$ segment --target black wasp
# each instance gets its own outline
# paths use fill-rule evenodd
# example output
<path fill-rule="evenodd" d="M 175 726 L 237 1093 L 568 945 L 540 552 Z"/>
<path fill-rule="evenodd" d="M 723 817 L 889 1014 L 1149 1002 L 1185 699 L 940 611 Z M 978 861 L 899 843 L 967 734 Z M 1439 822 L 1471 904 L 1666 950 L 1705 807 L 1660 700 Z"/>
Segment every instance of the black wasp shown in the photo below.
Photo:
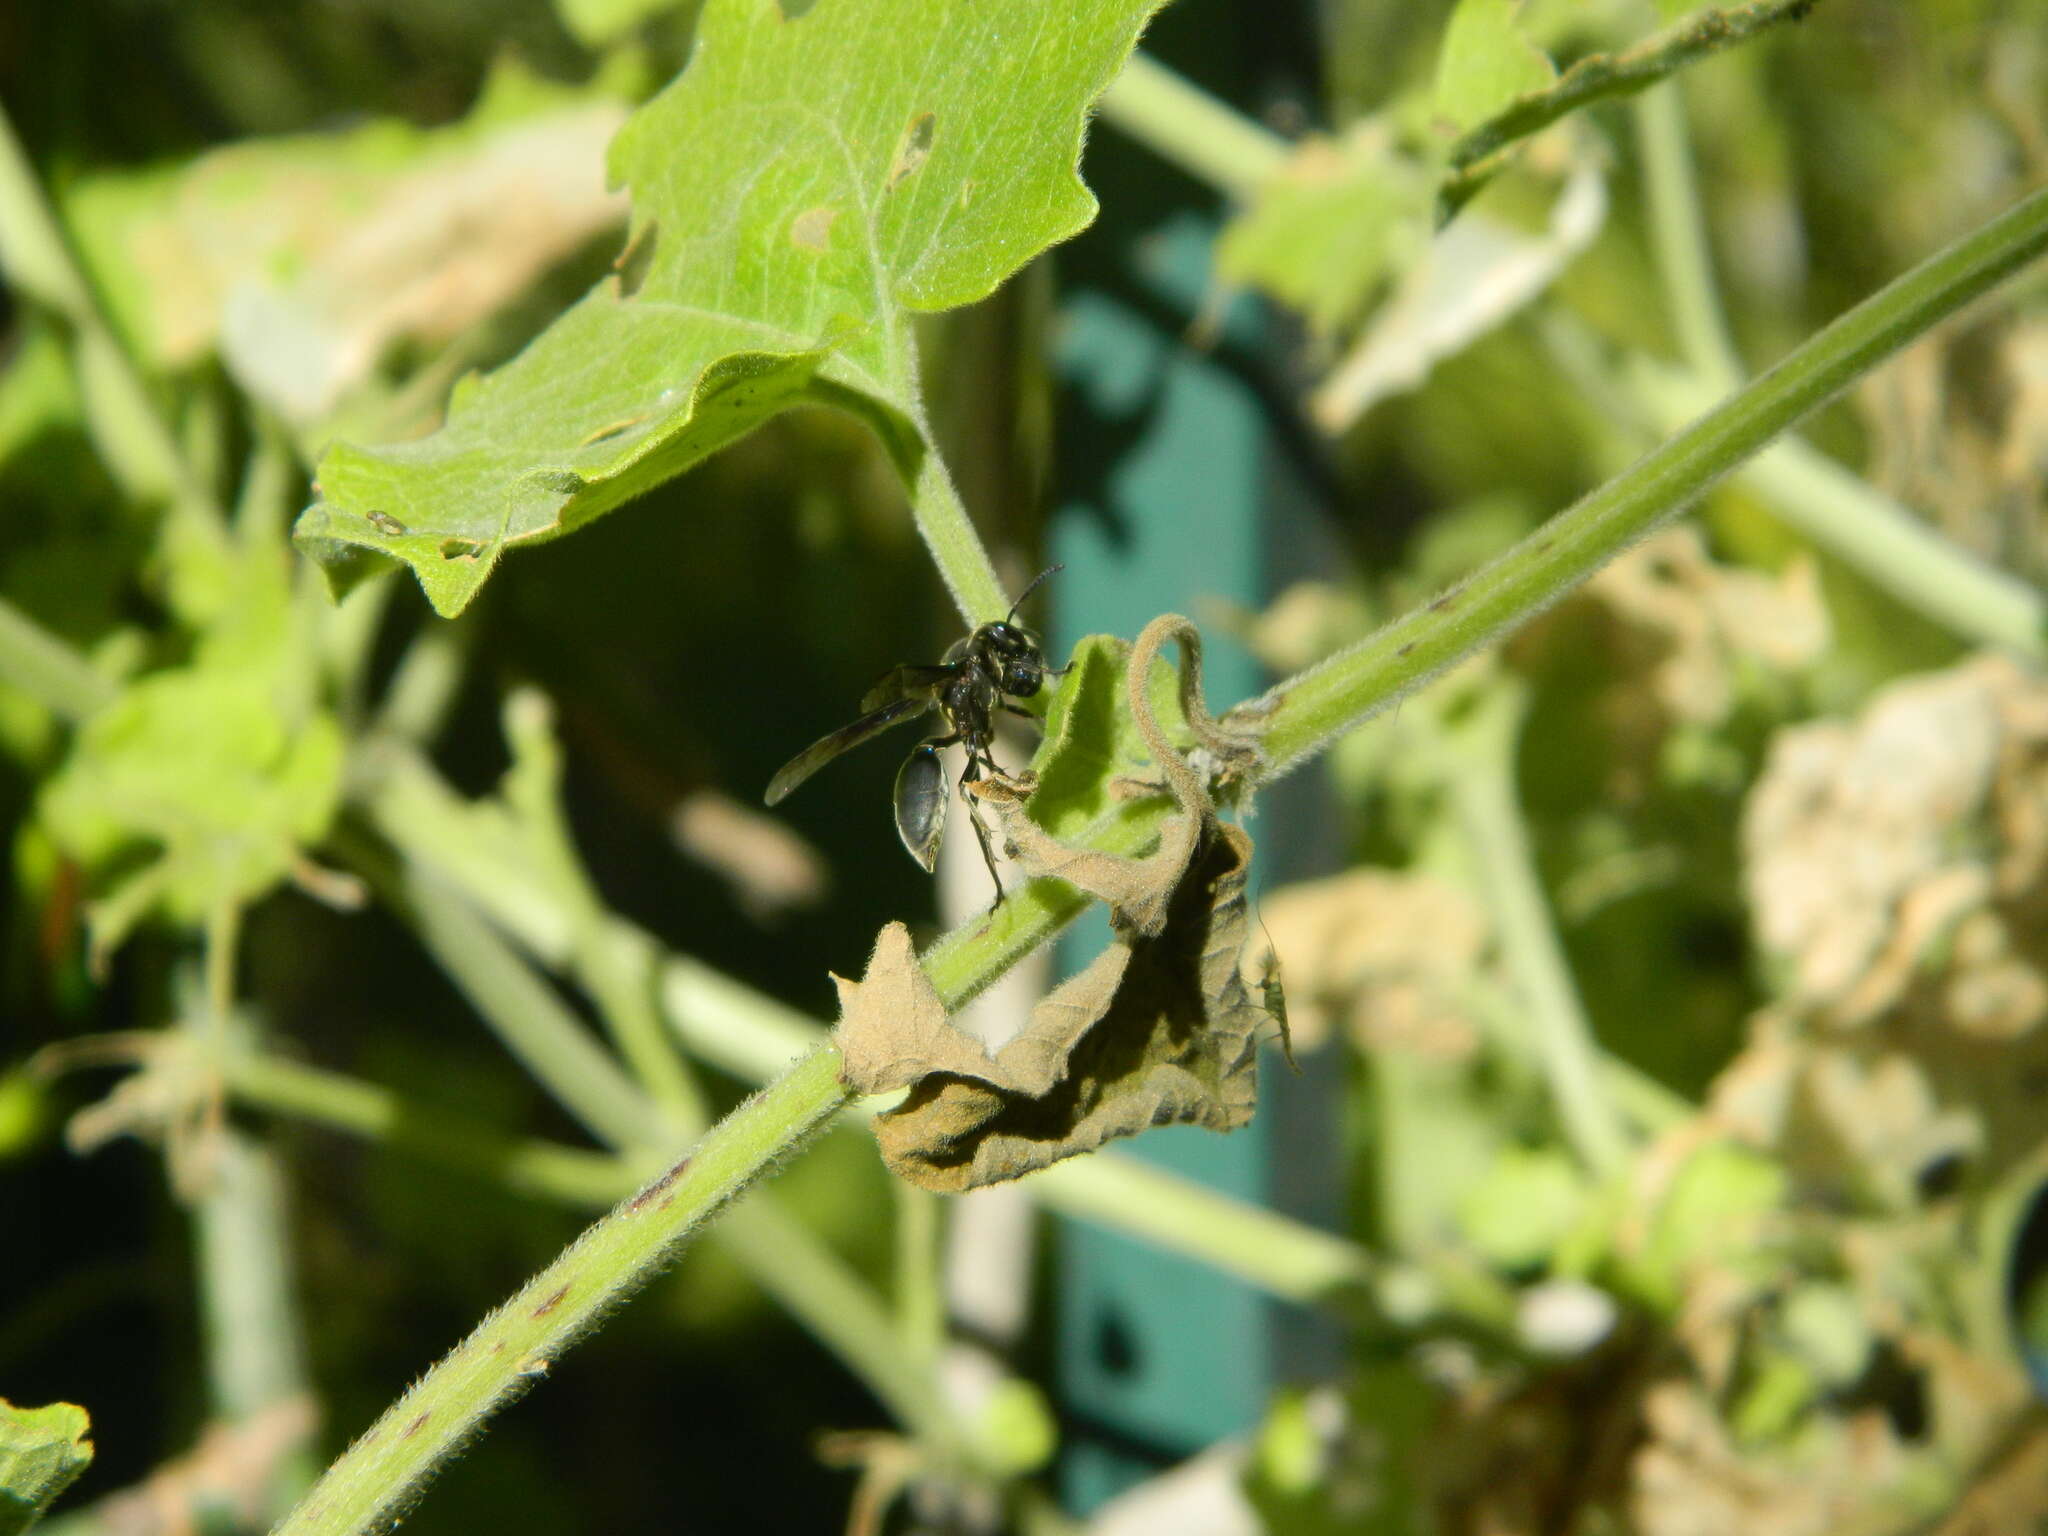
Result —
<path fill-rule="evenodd" d="M 898 831 L 909 854 L 929 872 L 934 866 L 950 798 L 942 777 L 939 749 L 959 742 L 968 756 L 959 785 L 1004 773 L 990 753 L 996 710 L 1036 718 L 1008 701 L 1038 694 L 1046 677 L 1063 673 L 1047 666 L 1041 643 L 1032 631 L 1014 622 L 1019 607 L 1037 586 L 1062 567 L 1055 565 L 1033 580 L 1002 621 L 984 623 L 950 647 L 938 665 L 898 665 L 871 687 L 861 701 L 862 717 L 808 746 L 777 772 L 766 790 L 765 803 L 774 807 L 827 763 L 895 726 L 937 709 L 951 730 L 918 744 L 900 769 L 895 783 L 894 804 Z M 968 813 L 1001 902 L 1003 893 L 988 832 L 969 796 Z"/>

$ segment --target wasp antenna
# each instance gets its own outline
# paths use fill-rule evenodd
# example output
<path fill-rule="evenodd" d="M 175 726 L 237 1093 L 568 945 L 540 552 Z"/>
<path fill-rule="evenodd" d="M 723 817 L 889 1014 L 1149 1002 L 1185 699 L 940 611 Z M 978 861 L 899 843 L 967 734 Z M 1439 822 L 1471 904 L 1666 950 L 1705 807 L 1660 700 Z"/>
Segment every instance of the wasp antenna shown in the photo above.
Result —
<path fill-rule="evenodd" d="M 1043 571 L 1030 582 L 1013 604 L 1005 620 L 1006 623 L 1012 621 L 1023 604 L 1037 587 L 1054 574 L 1064 569 L 1064 563 L 1057 563 Z"/>

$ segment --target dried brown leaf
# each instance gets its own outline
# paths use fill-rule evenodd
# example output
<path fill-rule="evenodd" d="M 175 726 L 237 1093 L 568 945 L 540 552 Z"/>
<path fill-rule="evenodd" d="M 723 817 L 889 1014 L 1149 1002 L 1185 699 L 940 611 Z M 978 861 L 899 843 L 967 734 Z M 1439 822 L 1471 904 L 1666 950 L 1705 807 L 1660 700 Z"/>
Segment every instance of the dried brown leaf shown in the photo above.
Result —
<path fill-rule="evenodd" d="M 899 923 L 884 930 L 862 982 L 840 981 L 846 1082 L 863 1093 L 908 1086 L 903 1104 L 876 1117 L 876 1135 L 886 1163 L 902 1176 L 924 1187 L 952 1193 L 1015 1177 L 1157 1124 L 1197 1124 L 1228 1131 L 1250 1119 L 1255 1099 L 1257 1031 L 1277 1014 L 1249 988 L 1243 968 L 1250 838 L 1217 819 L 1204 776 L 1172 744 L 1154 715 L 1150 667 L 1165 640 L 1178 640 L 1184 655 L 1179 702 L 1211 775 L 1247 771 L 1257 750 L 1213 720 L 1200 700 L 1199 639 L 1186 620 L 1168 615 L 1148 625 L 1131 652 L 1128 682 L 1132 718 L 1177 803 L 1152 854 L 1131 858 L 1061 844 L 1026 814 L 1032 780 L 995 779 L 971 787 L 994 815 L 1011 853 L 1032 876 L 1055 875 L 1110 903 L 1114 940 L 1090 965 L 1036 1005 L 1025 1029 L 993 1054 L 950 1024 Z"/>
<path fill-rule="evenodd" d="M 1060 843 L 1034 821 L 1027 812 L 1028 785 L 987 779 L 968 786 L 968 791 L 993 812 L 1007 852 L 1030 877 L 1057 877 L 1110 905 L 1112 924 L 1119 932 L 1155 936 L 1164 924 L 1168 904 L 1194 850 L 1201 827 L 1200 819 L 1182 814 L 1168 815 L 1161 824 L 1159 844 L 1151 854 L 1135 858 Z"/>
<path fill-rule="evenodd" d="M 1643 1413 L 1651 1438 L 1634 1458 L 1629 1529 L 1645 1536 L 1823 1536 L 1845 1529 L 1885 1529 L 1890 1523 L 1875 1520 L 1888 1509 L 1905 1516 L 1911 1508 L 1904 1482 L 1918 1469 L 1881 1411 L 1818 1418 L 1806 1434 L 1784 1447 L 1737 1444 L 1704 1391 L 1689 1382 L 1667 1381 L 1650 1390 Z"/>
<path fill-rule="evenodd" d="M 1271 1016 L 1250 993 L 1238 968 L 1246 927 L 1245 887 L 1250 840 L 1236 827 L 1218 824 L 1196 853 L 1156 935 L 1127 934 L 1114 941 L 1090 966 L 1040 1003 L 1023 1033 L 984 1064 L 964 1062 L 965 1070 L 934 1070 L 917 1079 L 901 1107 L 877 1118 L 877 1138 L 888 1166 L 915 1184 L 952 1193 L 1015 1177 L 1158 1124 L 1195 1124 L 1226 1131 L 1248 1122 L 1255 1103 L 1257 1034 Z"/>
<path fill-rule="evenodd" d="M 1842 1026 L 1864 1025 L 1901 1005 L 1919 979 L 1967 964 L 1973 953 L 2003 966 L 2022 956 L 2038 971 L 2048 956 L 2040 919 L 2048 909 L 2048 843 L 2039 802 L 2048 786 L 2048 687 L 1994 656 L 1890 687 L 1856 723 L 1823 722 L 1781 732 L 1745 812 L 1744 835 L 1748 887 L 1760 944 L 1786 971 L 1785 1002 L 1796 1010 Z M 1998 984 L 1999 1007 L 1980 996 L 1971 1005 L 1994 1035 L 2020 1034 L 2044 1014 L 2014 1015 L 2026 1007 L 2029 990 L 2008 975 Z M 1990 912 L 2005 934 L 1973 932 L 1971 950 L 1950 943 L 1979 912 Z"/>
<path fill-rule="evenodd" d="M 917 960 L 906 925 L 893 921 L 881 931 L 866 971 L 858 983 L 834 975 L 842 1012 L 835 1037 L 843 1057 L 842 1079 L 859 1094 L 876 1094 L 904 1086 L 925 1072 L 934 1070 L 973 1071 L 990 1068 L 986 1053 L 979 1043 L 948 1024 L 945 1007 Z"/>

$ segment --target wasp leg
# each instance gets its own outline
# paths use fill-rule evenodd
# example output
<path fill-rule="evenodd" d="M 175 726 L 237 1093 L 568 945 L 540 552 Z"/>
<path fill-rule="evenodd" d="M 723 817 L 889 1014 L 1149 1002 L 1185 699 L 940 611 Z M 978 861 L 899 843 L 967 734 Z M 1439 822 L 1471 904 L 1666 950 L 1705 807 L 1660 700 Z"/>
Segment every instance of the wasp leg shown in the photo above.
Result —
<path fill-rule="evenodd" d="M 971 750 L 959 783 L 963 799 L 986 865 L 996 888 L 995 906 L 1000 906 L 1006 895 L 994 857 L 990 835 L 982 820 L 979 806 L 974 796 L 966 792 L 966 785 L 981 778 L 981 762 Z M 990 771 L 995 777 L 1005 777 L 992 759 L 988 759 Z M 988 758 L 985 746 L 980 753 L 980 758 Z"/>

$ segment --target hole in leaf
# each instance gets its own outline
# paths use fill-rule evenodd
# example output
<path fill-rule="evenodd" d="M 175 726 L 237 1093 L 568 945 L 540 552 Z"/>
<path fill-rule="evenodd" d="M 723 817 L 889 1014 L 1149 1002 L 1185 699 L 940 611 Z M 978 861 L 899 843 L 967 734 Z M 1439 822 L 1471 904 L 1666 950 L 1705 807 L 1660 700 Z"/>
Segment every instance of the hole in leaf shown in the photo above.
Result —
<path fill-rule="evenodd" d="M 634 297 L 641 288 L 651 264 L 658 241 L 658 221 L 650 221 L 632 233 L 627 244 L 613 263 L 617 279 L 617 297 L 622 300 Z"/>
<path fill-rule="evenodd" d="M 929 156 L 935 132 L 935 115 L 926 111 L 912 119 L 906 130 L 892 163 L 887 185 L 889 190 L 893 190 L 905 179 L 917 171 Z"/>
<path fill-rule="evenodd" d="M 442 540 L 437 550 L 443 560 L 473 559 L 482 547 L 477 541 L 456 537 L 449 537 Z"/>

